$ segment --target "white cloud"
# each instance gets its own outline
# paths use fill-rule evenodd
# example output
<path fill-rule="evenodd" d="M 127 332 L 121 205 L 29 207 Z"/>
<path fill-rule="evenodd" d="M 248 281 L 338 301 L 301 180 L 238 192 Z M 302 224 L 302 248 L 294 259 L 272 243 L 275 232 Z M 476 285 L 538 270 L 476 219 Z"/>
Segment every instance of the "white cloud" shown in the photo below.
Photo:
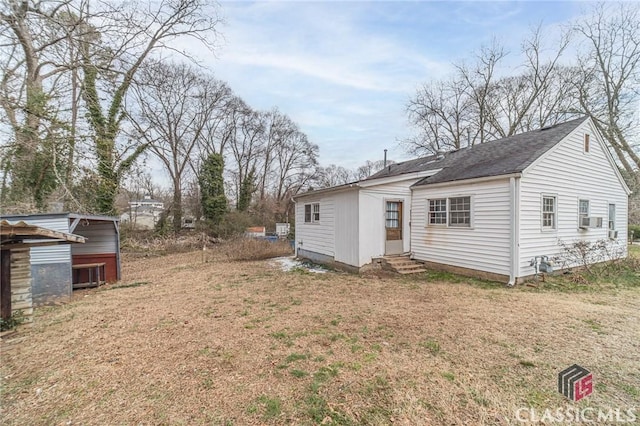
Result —
<path fill-rule="evenodd" d="M 234 91 L 255 108 L 266 109 L 276 106 L 284 113 L 290 115 L 320 148 L 321 162 L 354 167 L 369 159 L 381 159 L 384 147 L 389 149 L 389 157 L 397 161 L 407 158 L 397 141 L 411 134 L 403 107 L 422 82 L 444 77 L 453 70 L 451 63 L 465 57 L 495 35 L 515 47 L 530 24 L 536 25 L 542 16 L 552 16 L 552 29 L 560 15 L 549 2 L 535 7 L 528 3 L 497 2 L 295 2 L 274 1 L 270 2 L 221 2 L 227 23 L 221 30 L 225 41 L 215 57 L 206 51 L 196 51 L 202 63 L 208 65 L 218 77 L 228 82 Z"/>

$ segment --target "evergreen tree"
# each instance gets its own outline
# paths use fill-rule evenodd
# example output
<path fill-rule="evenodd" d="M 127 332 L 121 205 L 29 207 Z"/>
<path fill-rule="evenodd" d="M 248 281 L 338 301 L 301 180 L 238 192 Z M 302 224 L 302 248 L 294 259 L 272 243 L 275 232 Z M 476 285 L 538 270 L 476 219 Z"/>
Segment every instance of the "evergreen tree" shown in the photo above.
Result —
<path fill-rule="evenodd" d="M 204 217 L 212 223 L 216 225 L 220 223 L 227 210 L 227 201 L 224 190 L 224 182 L 223 178 L 224 160 L 221 154 L 210 154 L 204 161 L 201 167 L 198 180 L 200 187 L 202 208 Z"/>

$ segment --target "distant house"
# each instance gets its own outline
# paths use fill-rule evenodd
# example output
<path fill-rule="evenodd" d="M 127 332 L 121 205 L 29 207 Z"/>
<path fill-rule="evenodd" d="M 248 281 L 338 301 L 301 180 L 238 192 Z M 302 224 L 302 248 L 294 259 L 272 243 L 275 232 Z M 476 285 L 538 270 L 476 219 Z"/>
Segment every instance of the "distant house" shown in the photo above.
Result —
<path fill-rule="evenodd" d="M 150 195 L 145 195 L 142 200 L 138 200 L 130 201 L 128 210 L 121 215 L 120 218 L 121 223 L 127 224 L 136 229 L 153 229 L 158 222 L 162 213 L 164 212 L 164 203 L 158 200 L 152 199 Z"/>
<path fill-rule="evenodd" d="M 562 242 L 606 240 L 618 249 L 618 256 L 626 256 L 628 199 L 630 193 L 602 138 L 589 118 L 581 118 L 560 124 L 451 152 L 390 165 L 367 179 L 349 184 L 296 195 L 296 252 L 298 256 L 356 271 L 382 257 L 405 255 L 428 266 L 498 279 L 512 284 L 535 273 L 531 260 L 541 256 L 553 257 L 562 253 Z"/>

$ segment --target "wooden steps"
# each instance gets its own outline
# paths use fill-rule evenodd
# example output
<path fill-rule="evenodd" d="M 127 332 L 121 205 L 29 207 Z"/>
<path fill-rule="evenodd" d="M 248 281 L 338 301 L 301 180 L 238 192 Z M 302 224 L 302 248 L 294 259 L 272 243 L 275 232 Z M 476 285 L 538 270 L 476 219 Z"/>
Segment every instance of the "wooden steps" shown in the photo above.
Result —
<path fill-rule="evenodd" d="M 410 274 L 426 272 L 426 269 L 423 264 L 416 261 L 410 259 L 409 255 L 396 255 L 392 256 L 386 256 L 382 258 L 382 265 L 383 269 L 389 270 L 401 274 Z"/>

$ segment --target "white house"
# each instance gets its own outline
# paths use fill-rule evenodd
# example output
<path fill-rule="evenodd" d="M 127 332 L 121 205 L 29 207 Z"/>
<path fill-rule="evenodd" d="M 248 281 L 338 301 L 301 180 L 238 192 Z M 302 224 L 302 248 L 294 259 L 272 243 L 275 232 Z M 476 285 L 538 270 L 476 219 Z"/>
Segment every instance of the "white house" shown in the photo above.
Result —
<path fill-rule="evenodd" d="M 164 210 L 164 203 L 158 200 L 152 199 L 150 195 L 145 195 L 142 200 L 129 201 L 129 209 L 120 216 L 121 223 L 125 224 L 129 223 L 133 228 L 140 229 L 153 229 L 158 222 Z"/>
<path fill-rule="evenodd" d="M 393 164 L 363 181 L 296 195 L 296 252 L 298 256 L 356 271 L 381 257 L 404 254 L 428 266 L 485 276 L 514 283 L 535 273 L 531 260 L 541 256 L 553 257 L 562 254 L 562 245 L 584 240 L 590 241 L 605 240 L 616 249 L 616 256 L 626 256 L 628 201 L 629 192 L 602 138 L 589 118 L 581 118 L 560 124 L 439 155 Z"/>

